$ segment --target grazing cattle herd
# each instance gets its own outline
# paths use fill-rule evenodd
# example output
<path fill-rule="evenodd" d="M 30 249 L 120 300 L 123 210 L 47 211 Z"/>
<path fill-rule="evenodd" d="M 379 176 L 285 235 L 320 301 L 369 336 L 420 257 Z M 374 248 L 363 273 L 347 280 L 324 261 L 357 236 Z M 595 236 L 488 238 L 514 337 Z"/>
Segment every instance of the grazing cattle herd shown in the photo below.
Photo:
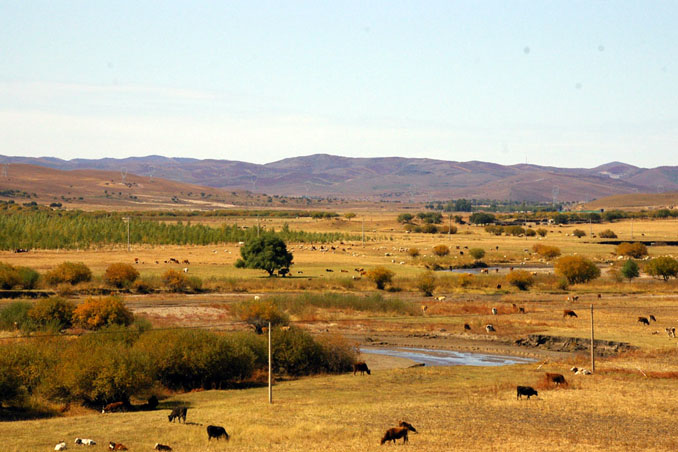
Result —
<path fill-rule="evenodd" d="M 395 444 L 398 439 L 402 439 L 403 445 L 409 442 L 408 432 L 419 433 L 409 422 L 401 421 L 398 426 L 387 429 L 380 441 L 381 445 L 391 442 Z M 562 374 L 558 373 L 545 372 L 543 386 L 539 388 L 550 387 L 568 387 L 568 382 Z M 229 442 L 230 436 L 223 426 L 208 425 L 206 429 L 208 442 L 214 439 L 218 440 L 223 439 Z M 176 420 L 186 425 L 188 406 L 178 406 L 173 408 L 168 416 L 168 420 L 172 423 Z M 533 386 L 519 385 L 516 388 L 516 400 L 521 400 L 524 395 L 528 401 L 532 396 L 539 397 L 538 391 Z M 124 411 L 130 406 L 122 402 L 114 402 L 106 405 L 102 408 L 102 413 L 110 413 Z M 361 361 L 353 364 L 353 376 L 357 373 L 371 375 L 371 372 L 366 363 Z M 639 316 L 637 322 L 647 326 L 657 321 L 653 313 L 646 316 Z M 93 439 L 75 438 L 75 445 L 92 446 L 98 444 Z M 115 451 L 129 450 L 124 444 L 111 441 L 108 449 Z M 575 375 L 591 375 L 592 372 L 583 368 L 573 367 L 569 370 Z M 166 444 L 156 443 L 153 449 L 159 451 L 171 451 L 172 447 Z M 578 318 L 577 314 L 572 310 L 566 308 L 563 312 L 563 318 Z M 668 327 L 664 329 L 670 338 L 676 338 L 676 327 Z M 54 447 L 56 451 L 67 450 L 66 441 L 61 441 Z M 156 408 L 158 404 L 157 398 L 153 397 L 146 406 L 152 410 Z M 513 313 L 526 314 L 525 308 L 513 304 Z M 486 324 L 485 329 L 488 333 L 497 331 L 493 324 Z M 491 314 L 495 316 L 499 314 L 498 308 L 492 307 Z M 464 323 L 464 330 L 468 331 L 472 328 L 468 323 Z M 427 309 L 427 305 L 421 305 L 422 311 L 425 315 Z M 580 297 L 574 296 L 567 300 L 577 301 Z M 437 301 L 445 301 L 445 296 L 439 296 Z M 283 330 L 290 330 L 288 326 Z M 170 259 L 177 263 L 176 259 Z M 183 262 L 188 264 L 188 260 Z M 602 297 L 598 293 L 598 298 Z M 259 295 L 254 298 L 259 299 Z"/>

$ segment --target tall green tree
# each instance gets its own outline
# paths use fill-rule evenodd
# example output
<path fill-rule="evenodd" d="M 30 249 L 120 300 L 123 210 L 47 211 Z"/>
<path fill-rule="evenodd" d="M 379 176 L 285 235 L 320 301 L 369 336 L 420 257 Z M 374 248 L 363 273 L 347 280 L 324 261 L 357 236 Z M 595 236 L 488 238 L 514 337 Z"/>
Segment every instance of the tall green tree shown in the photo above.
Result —
<path fill-rule="evenodd" d="M 261 269 L 267 271 L 270 277 L 275 271 L 289 268 L 293 260 L 293 255 L 287 250 L 285 242 L 277 236 L 270 234 L 263 234 L 262 236 L 250 239 L 241 249 L 241 254 L 242 258 L 237 260 L 235 264 L 236 268 L 242 268 Z"/>

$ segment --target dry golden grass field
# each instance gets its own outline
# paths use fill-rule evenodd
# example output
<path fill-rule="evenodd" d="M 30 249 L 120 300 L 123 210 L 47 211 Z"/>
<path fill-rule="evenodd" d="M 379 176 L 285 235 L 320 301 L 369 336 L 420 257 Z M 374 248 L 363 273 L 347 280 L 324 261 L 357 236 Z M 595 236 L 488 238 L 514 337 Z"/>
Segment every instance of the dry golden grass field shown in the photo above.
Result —
<path fill-rule="evenodd" d="M 545 227 L 550 231 L 545 238 L 492 236 L 479 227 L 463 225 L 455 235 L 406 234 L 392 212 L 365 213 L 366 244 L 358 240 L 330 245 L 288 244 L 295 257 L 290 278 L 266 278 L 264 272 L 234 268 L 240 248 L 233 244 L 206 246 L 109 248 L 76 251 L 60 250 L 0 253 L 0 262 L 30 266 L 43 273 L 63 261 L 83 262 L 92 268 L 97 286 L 108 263 L 135 261 L 143 279 L 158 279 L 167 268 L 188 268 L 188 274 L 202 278 L 206 288 L 219 292 L 194 295 L 173 294 L 125 295 L 129 308 L 158 326 L 215 326 L 229 331 L 246 328 L 232 313 L 232 303 L 257 295 L 265 297 L 311 291 L 365 294 L 376 291 L 373 284 L 354 270 L 382 265 L 396 273 L 393 284 L 400 292 L 383 294 L 427 308 L 406 314 L 335 309 L 309 308 L 292 315 L 291 322 L 316 334 L 327 332 L 345 336 L 362 345 L 406 346 L 514 354 L 535 357 L 535 363 L 496 367 L 407 367 L 408 361 L 363 354 L 373 371 L 371 376 L 323 375 L 276 382 L 273 405 L 269 405 L 265 388 L 167 394 L 157 411 L 105 414 L 74 407 L 66 415 L 47 419 L 0 423 L 0 451 L 51 451 L 59 440 L 67 441 L 69 449 L 87 448 L 72 444 L 75 437 L 94 438 L 99 444 L 86 450 L 105 450 L 109 441 L 123 442 L 131 451 L 151 450 L 156 442 L 172 445 L 174 451 L 238 450 L 311 451 L 379 450 L 395 447 L 378 443 L 385 430 L 406 419 L 420 432 L 409 436 L 409 448 L 425 451 L 462 450 L 530 451 L 593 450 L 599 451 L 678 450 L 678 430 L 674 427 L 678 395 L 678 339 L 667 338 L 664 327 L 678 327 L 678 283 L 660 281 L 644 276 L 633 282 L 619 281 L 606 270 L 620 267 L 612 245 L 599 244 L 589 235 L 611 227 L 622 240 L 660 241 L 678 240 L 677 220 L 620 222 L 611 224 Z M 515 346 L 514 340 L 535 334 L 590 338 L 590 304 L 595 306 L 596 339 L 626 342 L 638 348 L 632 351 L 597 359 L 595 375 L 572 375 L 571 366 L 590 368 L 587 354 L 560 353 Z M 501 266 L 500 271 L 469 277 L 438 271 L 434 297 L 425 297 L 416 289 L 416 278 L 424 271 L 433 246 L 446 243 L 451 249 L 449 264 L 471 262 L 466 248 L 483 248 L 487 253 L 483 261 Z M 603 270 L 599 280 L 559 290 L 551 263 L 531 251 L 535 242 L 559 247 L 564 255 L 577 254 L 592 258 Z M 305 219 L 261 221 L 261 226 L 323 232 L 336 231 L 361 235 L 363 211 L 350 221 Z M 509 286 L 504 279 L 510 266 L 527 268 L 537 273 L 535 285 L 526 293 Z M 190 406 L 186 425 L 168 423 L 166 415 L 178 403 Z M 208 443 L 205 427 L 210 424 L 225 426 L 232 440 Z M 544 372 L 563 373 L 569 384 L 561 389 L 544 384 Z M 540 396 L 528 400 L 516 400 L 516 385 L 534 385 Z M 678 247 L 649 246 L 650 256 L 678 255 Z M 257 219 L 240 218 L 227 221 L 256 228 Z M 171 257 L 191 262 L 180 266 L 163 263 Z M 637 322 L 638 316 L 656 316 L 649 326 Z M 578 318 L 563 319 L 564 309 L 575 310 Z M 587 233 L 581 240 L 571 235 L 576 227 Z M 412 259 L 406 250 L 417 247 L 422 255 Z M 494 324 L 496 333 L 486 333 L 484 325 Z M 576 294 L 579 301 L 567 301 Z"/>

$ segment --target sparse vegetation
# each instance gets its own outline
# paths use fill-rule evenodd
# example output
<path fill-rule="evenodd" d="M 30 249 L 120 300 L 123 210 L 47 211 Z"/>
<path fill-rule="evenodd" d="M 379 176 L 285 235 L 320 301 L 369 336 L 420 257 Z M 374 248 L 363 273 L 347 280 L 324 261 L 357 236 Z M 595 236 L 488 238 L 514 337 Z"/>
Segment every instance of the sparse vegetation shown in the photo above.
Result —
<path fill-rule="evenodd" d="M 528 290 L 534 283 L 534 279 L 532 275 L 528 272 L 523 270 L 512 270 L 506 277 L 507 282 L 522 291 Z"/>
<path fill-rule="evenodd" d="M 597 278 L 600 276 L 600 271 L 596 265 L 590 260 L 581 256 L 566 256 L 560 258 L 555 265 L 555 269 L 557 273 L 565 277 L 570 284 L 576 284 L 585 283 Z"/>
<path fill-rule="evenodd" d="M 433 272 L 429 271 L 424 273 L 423 273 L 417 277 L 416 284 L 417 288 L 427 297 L 432 296 L 434 291 L 436 287 L 436 278 Z"/>
<path fill-rule="evenodd" d="M 539 244 L 535 244 L 532 249 L 539 255 L 547 259 L 552 259 L 561 255 L 561 251 L 558 247 Z"/>
<path fill-rule="evenodd" d="M 391 284 L 392 280 L 395 275 L 392 271 L 382 266 L 378 266 L 368 271 L 366 277 L 375 283 L 378 290 L 384 290 L 386 284 Z"/>
<path fill-rule="evenodd" d="M 485 252 L 486 251 L 481 248 L 471 248 L 470 250 L 469 248 L 469 253 L 473 258 L 477 260 L 481 259 L 485 256 Z"/>
<path fill-rule="evenodd" d="M 450 251 L 449 249 L 450 248 L 445 245 L 437 245 L 433 247 L 433 253 L 437 256 L 441 257 L 449 255 Z"/>

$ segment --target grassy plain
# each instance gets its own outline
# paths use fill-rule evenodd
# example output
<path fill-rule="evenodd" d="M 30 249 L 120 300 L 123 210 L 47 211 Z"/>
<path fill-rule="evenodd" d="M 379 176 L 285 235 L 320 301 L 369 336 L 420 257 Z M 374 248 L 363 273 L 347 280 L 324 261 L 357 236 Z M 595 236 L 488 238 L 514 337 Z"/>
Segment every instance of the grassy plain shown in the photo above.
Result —
<path fill-rule="evenodd" d="M 265 388 L 173 394 L 162 402 L 159 411 L 102 415 L 94 412 L 71 410 L 67 416 L 40 420 L 0 423 L 1 450 L 13 451 L 51 450 L 61 438 L 70 444 L 76 436 L 95 438 L 100 444 L 87 450 L 104 450 L 108 441 L 119 441 L 136 450 L 151 450 L 156 441 L 172 445 L 174 450 L 287 450 L 378 450 L 383 431 L 405 418 L 421 432 L 410 436 L 410 446 L 425 451 L 452 450 L 677 450 L 678 434 L 673 427 L 678 394 L 678 341 L 665 335 L 664 327 L 678 326 L 678 285 L 645 277 L 635 282 L 617 281 L 604 270 L 619 265 L 612 245 L 597 244 L 589 235 L 611 227 L 621 239 L 640 239 L 659 242 L 678 239 L 678 223 L 674 220 L 639 221 L 597 225 L 549 226 L 546 239 L 492 236 L 479 227 L 463 225 L 455 235 L 406 234 L 395 220 L 396 213 L 365 213 L 366 242 L 334 243 L 334 250 L 308 244 L 289 244 L 294 255 L 293 278 L 265 278 L 263 272 L 233 268 L 240 249 L 235 244 L 201 247 L 160 247 L 106 248 L 78 251 L 34 251 L 20 254 L 0 253 L 0 261 L 46 271 L 64 260 L 85 262 L 99 279 L 109 263 L 138 261 L 142 278 L 158 278 L 166 269 L 180 266 L 163 263 L 171 257 L 190 260 L 189 275 L 200 276 L 208 287 L 218 287 L 225 293 L 193 295 L 158 294 L 126 297 L 131 308 L 159 325 L 211 326 L 217 323 L 226 330 L 243 328 L 231 311 L 232 303 L 259 294 L 266 296 L 301 291 L 352 293 L 374 292 L 374 285 L 353 270 L 383 265 L 396 272 L 394 284 L 403 291 L 386 295 L 428 308 L 406 314 L 333 308 L 316 308 L 296 311 L 291 320 L 313 332 L 327 331 L 352 337 L 359 342 L 530 354 L 532 350 L 513 346 L 513 340 L 535 333 L 589 338 L 589 304 L 595 304 L 596 339 L 629 342 L 639 349 L 615 357 L 599 359 L 594 376 L 575 376 L 567 371 L 573 365 L 589 367 L 586 355 L 546 355 L 533 351 L 539 362 L 505 367 L 400 368 L 396 361 L 364 355 L 374 372 L 371 376 L 318 376 L 276 383 L 273 406 L 267 405 Z M 433 246 L 443 243 L 451 248 L 450 262 L 470 262 L 466 248 L 484 248 L 488 264 L 528 267 L 537 271 L 537 284 L 526 293 L 505 284 L 506 268 L 495 274 L 472 276 L 472 283 L 464 287 L 457 275 L 439 272 L 435 296 L 446 296 L 444 302 L 424 297 L 415 289 L 415 278 L 425 270 L 423 265 Z M 557 289 L 550 264 L 531 252 L 535 242 L 558 246 L 564 254 L 582 254 L 595 260 L 603 269 L 602 279 L 564 291 Z M 262 220 L 266 228 L 288 226 L 309 231 L 362 232 L 361 211 L 353 220 Z M 170 407 L 180 403 L 190 405 L 187 425 L 170 424 L 165 417 Z M 229 443 L 207 442 L 205 425 L 223 425 L 233 437 Z M 548 388 L 542 383 L 543 371 L 564 373 L 570 383 L 567 388 Z M 515 385 L 535 385 L 540 395 L 536 399 L 516 401 Z M 650 256 L 678 254 L 676 247 L 650 246 Z M 658 321 L 646 327 L 635 320 L 653 313 Z M 227 221 L 256 227 L 257 219 L 241 218 Z M 578 319 L 563 319 L 563 309 L 575 309 Z M 416 246 L 423 256 L 413 259 L 406 251 Z M 588 234 L 580 240 L 570 234 L 577 227 Z M 483 327 L 491 322 L 498 331 L 488 335 Z M 517 313 L 513 304 L 526 308 L 526 314 Z M 578 302 L 566 301 L 573 294 L 581 296 Z"/>

